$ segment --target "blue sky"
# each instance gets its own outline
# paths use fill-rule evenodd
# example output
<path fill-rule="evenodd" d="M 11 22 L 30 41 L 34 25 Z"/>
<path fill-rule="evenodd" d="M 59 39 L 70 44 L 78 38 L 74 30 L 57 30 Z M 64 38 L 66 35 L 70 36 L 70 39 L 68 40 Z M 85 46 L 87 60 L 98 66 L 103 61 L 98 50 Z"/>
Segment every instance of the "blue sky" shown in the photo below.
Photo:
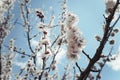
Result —
<path fill-rule="evenodd" d="M 78 15 L 79 17 L 79 23 L 78 25 L 83 34 L 84 37 L 87 41 L 86 48 L 84 50 L 91 56 L 93 56 L 97 47 L 99 44 L 100 43 L 96 41 L 94 37 L 96 35 L 102 35 L 103 33 L 102 26 L 104 22 L 104 18 L 103 15 L 105 12 L 105 5 L 104 0 L 68 0 L 68 10 Z M 56 16 L 60 13 L 61 5 L 62 0 L 31 0 L 32 4 L 31 3 L 31 8 L 41 8 L 45 11 L 46 17 L 45 19 L 47 23 L 47 20 L 49 20 L 49 16 L 51 12 L 50 12 L 49 8 L 52 7 L 54 11 L 54 15 Z M 24 29 L 17 24 L 8 37 L 8 39 L 13 38 L 17 39 L 16 40 L 16 43 L 14 43 L 20 47 L 26 46 L 27 45 L 22 43 L 27 43 L 25 37 L 22 35 L 26 34 L 22 31 Z M 120 71 L 120 67 L 118 70 L 114 70 L 113 67 L 114 63 L 113 65 L 109 64 L 105 66 L 102 72 L 102 79 L 100 80 L 120 80 L 120 75 L 119 77 Z M 117 34 L 115 38 L 116 40 L 115 49 L 114 47 L 113 53 L 117 53 L 118 52 L 118 48 L 120 43 L 120 33 L 118 34 Z M 18 4 L 14 5 L 16 6 L 14 10 L 13 11 L 15 14 L 15 18 L 18 17 L 19 13 L 18 6 L 19 8 Z M 80 65 L 80 66 L 84 66 L 85 63 L 81 60 L 85 60 L 84 57 L 80 57 L 82 58 L 78 61 Z M 107 47 L 104 52 L 108 52 L 110 46 L 108 44 Z M 120 20 L 116 26 L 120 28 Z M 23 48 L 26 50 L 29 48 L 25 47 Z M 33 25 L 36 24 L 32 19 L 33 23 Z M 56 19 L 55 22 L 56 23 L 58 23 Z M 30 51 L 28 50 L 27 52 L 29 53 Z M 37 33 L 35 32 L 33 31 L 33 33 Z M 119 66 L 120 64 L 120 63 L 118 64 Z M 7 40 L 6 43 L 7 45 Z M 62 59 L 61 61 L 63 61 Z M 57 20 L 57 17 L 56 18 Z M 120 54 L 120 51 L 119 52 Z"/>

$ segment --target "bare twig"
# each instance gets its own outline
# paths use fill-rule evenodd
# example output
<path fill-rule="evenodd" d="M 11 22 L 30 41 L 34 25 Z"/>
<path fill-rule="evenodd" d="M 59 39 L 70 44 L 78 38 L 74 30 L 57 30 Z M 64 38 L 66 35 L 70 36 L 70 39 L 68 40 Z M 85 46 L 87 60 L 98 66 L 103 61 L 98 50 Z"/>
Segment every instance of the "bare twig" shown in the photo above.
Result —
<path fill-rule="evenodd" d="M 54 25 L 49 28 L 54 28 L 60 25 Z"/>
<path fill-rule="evenodd" d="M 101 70 L 93 70 L 91 69 L 92 72 L 99 72 Z"/>
<path fill-rule="evenodd" d="M 51 46 L 51 47 L 55 44 L 58 39 L 60 35 L 57 36 L 57 37 L 53 42 Z"/>
<path fill-rule="evenodd" d="M 90 56 L 83 50 L 82 49 L 83 54 L 85 54 L 88 59 L 91 60 Z"/>
<path fill-rule="evenodd" d="M 118 17 L 112 26 L 111 25 L 112 28 L 116 25 L 120 18 L 120 14 Z"/>
<path fill-rule="evenodd" d="M 32 37 L 29 39 L 31 40 L 36 37 L 40 34 L 40 32 L 36 34 Z"/>
<path fill-rule="evenodd" d="M 16 52 L 23 55 L 30 57 L 32 57 L 28 54 L 27 54 L 24 52 L 17 50 L 15 46 L 14 48 L 14 52 Z M 10 47 L 5 45 L 3 45 L 8 48 Z"/>
<path fill-rule="evenodd" d="M 26 68 L 24 68 L 20 70 L 19 75 L 21 75 L 25 69 Z"/>
<path fill-rule="evenodd" d="M 76 65 L 80 72 L 81 74 L 83 72 L 77 62 L 76 61 Z"/>
<path fill-rule="evenodd" d="M 76 73 L 76 70 L 74 66 L 73 68 L 74 72 L 73 71 L 74 78 L 73 76 L 73 80 L 75 80 L 76 75 L 75 77 Z"/>
<path fill-rule="evenodd" d="M 19 50 L 15 49 L 13 50 L 18 53 L 26 56 L 31 57 L 30 55 L 25 53 L 26 52 L 17 51 Z"/>

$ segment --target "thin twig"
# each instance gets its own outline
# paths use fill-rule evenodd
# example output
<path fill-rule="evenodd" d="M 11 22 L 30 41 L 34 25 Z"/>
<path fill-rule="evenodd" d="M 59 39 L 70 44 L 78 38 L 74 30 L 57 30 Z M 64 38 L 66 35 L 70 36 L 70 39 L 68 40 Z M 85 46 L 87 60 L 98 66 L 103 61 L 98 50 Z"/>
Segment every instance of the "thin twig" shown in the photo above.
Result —
<path fill-rule="evenodd" d="M 82 71 L 80 67 L 76 61 L 76 65 L 80 72 L 82 73 Z"/>
<path fill-rule="evenodd" d="M 82 49 L 83 54 L 85 54 L 88 59 L 91 60 L 90 56 L 83 50 Z"/>
<path fill-rule="evenodd" d="M 21 52 L 16 49 L 13 50 L 18 53 L 26 56 L 31 57 L 30 55 L 25 53 L 26 52 Z"/>
<path fill-rule="evenodd" d="M 51 46 L 51 47 L 55 44 L 58 39 L 60 35 L 57 36 L 57 37 L 53 42 Z"/>
<path fill-rule="evenodd" d="M 31 40 L 36 37 L 40 34 L 40 32 L 36 34 L 32 37 L 29 39 Z"/>
<path fill-rule="evenodd" d="M 54 25 L 49 28 L 54 28 L 60 25 Z"/>
<path fill-rule="evenodd" d="M 21 68 L 19 75 L 21 75 L 25 69 L 24 67 L 22 70 Z"/>
<path fill-rule="evenodd" d="M 74 71 L 73 76 L 74 74 L 73 80 L 75 80 L 76 70 L 74 66 L 73 68 Z"/>
<path fill-rule="evenodd" d="M 101 70 L 95 70 L 91 69 L 92 72 L 99 72 Z"/>
<path fill-rule="evenodd" d="M 112 26 L 111 25 L 112 28 L 116 25 L 120 18 L 120 14 L 118 17 Z"/>

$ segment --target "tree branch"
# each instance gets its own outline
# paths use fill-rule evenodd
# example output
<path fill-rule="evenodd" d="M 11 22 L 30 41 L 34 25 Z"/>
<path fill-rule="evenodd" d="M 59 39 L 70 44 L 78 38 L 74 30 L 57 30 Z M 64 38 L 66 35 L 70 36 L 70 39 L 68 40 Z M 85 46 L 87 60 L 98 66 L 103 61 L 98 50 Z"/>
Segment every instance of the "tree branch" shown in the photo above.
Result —
<path fill-rule="evenodd" d="M 107 60 L 105 60 L 102 66 L 101 65 L 101 69 L 98 71 L 98 75 L 100 76 L 100 74 L 107 61 Z M 112 46 L 108 55 L 107 54 L 107 59 L 109 58 L 112 52 L 113 48 L 113 46 Z M 96 75 L 96 80 L 98 80 L 100 78 L 97 76 Z"/>
<path fill-rule="evenodd" d="M 89 74 L 91 70 L 91 69 L 95 63 L 99 60 L 103 50 L 107 41 L 109 37 L 108 35 L 109 33 L 110 24 L 112 20 L 114 15 L 119 3 L 119 0 L 117 0 L 117 1 L 112 13 L 109 15 L 107 21 L 106 19 L 105 31 L 101 42 L 98 48 L 97 49 L 95 54 L 91 60 L 87 67 L 81 74 L 78 80 L 86 80 L 86 79 Z"/>

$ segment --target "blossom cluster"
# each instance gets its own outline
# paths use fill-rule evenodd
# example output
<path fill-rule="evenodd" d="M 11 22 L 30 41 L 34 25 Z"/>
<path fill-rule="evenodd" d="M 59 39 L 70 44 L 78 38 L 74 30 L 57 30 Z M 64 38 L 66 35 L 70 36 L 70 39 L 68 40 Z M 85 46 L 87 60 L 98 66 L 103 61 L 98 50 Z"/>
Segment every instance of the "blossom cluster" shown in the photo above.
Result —
<path fill-rule="evenodd" d="M 6 12 L 8 9 L 8 8 L 12 6 L 15 0 L 0 0 L 0 16 L 1 14 L 0 19 L 3 15 L 5 11 Z"/>
<path fill-rule="evenodd" d="M 1 54 L 0 58 L 1 62 L 2 69 L 1 70 L 0 79 L 3 80 L 9 80 L 11 78 L 12 70 L 12 60 L 14 56 L 13 49 L 14 51 L 14 41 L 12 38 L 9 42 L 9 54 Z"/>
<path fill-rule="evenodd" d="M 57 41 L 57 44 L 60 45 L 64 43 L 65 44 L 67 44 L 67 50 L 66 55 L 67 53 L 67 58 L 73 60 L 77 60 L 80 56 L 80 54 L 79 54 L 81 50 L 85 47 L 85 42 L 86 42 L 84 38 L 82 36 L 82 32 L 80 32 L 80 31 L 77 25 L 78 25 L 79 20 L 78 16 L 68 11 L 66 3 L 66 0 L 64 0 L 62 6 L 62 13 L 61 17 L 62 17 L 60 21 L 59 20 L 59 24 L 61 27 L 61 34 Z"/>
<path fill-rule="evenodd" d="M 66 27 L 67 31 L 66 29 L 67 37 L 67 43 L 68 41 L 67 50 L 67 56 L 69 59 L 73 59 L 74 60 L 78 59 L 80 54 L 79 54 L 81 50 L 85 47 L 85 40 L 82 35 L 82 31 L 81 33 L 77 26 L 79 20 L 77 16 L 76 15 L 72 13 L 68 13 L 66 20 Z"/>
<path fill-rule="evenodd" d="M 12 70 L 12 58 L 10 56 L 12 55 L 3 55 L 2 53 L 1 58 L 1 66 L 2 66 L 1 70 L 0 79 L 3 80 L 9 80 L 11 78 Z"/>
<path fill-rule="evenodd" d="M 13 26 L 10 25 L 8 21 L 9 21 L 10 18 L 11 20 L 12 15 L 9 11 L 9 15 L 8 13 L 6 18 L 5 13 L 6 12 L 13 7 L 13 4 L 15 0 L 0 0 L 0 44 L 2 44 L 4 40 L 4 38 L 8 35 L 9 31 L 9 29 Z M 9 28 L 8 26 L 9 24 Z"/>
<path fill-rule="evenodd" d="M 16 76 L 16 80 L 27 80 L 30 75 L 31 75 L 31 73 L 34 78 L 35 79 L 37 80 L 40 74 L 41 74 L 41 70 L 37 70 L 37 68 L 36 68 L 34 63 L 33 62 L 32 58 L 30 58 L 27 63 L 25 68 L 25 72 L 26 72 L 23 76 L 17 75 Z"/>
<path fill-rule="evenodd" d="M 55 18 L 52 14 L 50 22 L 47 24 L 43 22 L 40 22 L 37 27 L 40 33 L 42 33 L 38 46 L 36 46 L 36 50 L 39 51 L 41 48 L 41 54 L 42 52 L 41 57 L 43 60 L 47 58 L 51 55 L 51 51 L 50 46 L 51 45 L 50 34 L 51 26 L 53 26 L 54 18 Z"/>
<path fill-rule="evenodd" d="M 9 31 L 8 28 L 7 30 L 5 26 L 1 26 L 0 29 L 0 44 L 2 44 L 4 40 L 4 38 L 8 35 Z"/>
<path fill-rule="evenodd" d="M 12 73 L 13 59 L 15 57 L 14 50 L 15 49 L 14 42 L 15 42 L 14 39 L 10 39 L 8 49 L 8 53 L 7 54 L 3 53 L 0 55 L 1 66 L 2 66 L 1 70 L 0 79 L 3 80 L 10 80 L 11 78 Z"/>
<path fill-rule="evenodd" d="M 105 1 L 106 5 L 106 8 L 105 12 L 108 14 L 112 12 L 117 0 L 105 0 L 106 2 Z M 120 10 L 120 8 L 119 5 L 116 12 L 119 12 Z"/>

